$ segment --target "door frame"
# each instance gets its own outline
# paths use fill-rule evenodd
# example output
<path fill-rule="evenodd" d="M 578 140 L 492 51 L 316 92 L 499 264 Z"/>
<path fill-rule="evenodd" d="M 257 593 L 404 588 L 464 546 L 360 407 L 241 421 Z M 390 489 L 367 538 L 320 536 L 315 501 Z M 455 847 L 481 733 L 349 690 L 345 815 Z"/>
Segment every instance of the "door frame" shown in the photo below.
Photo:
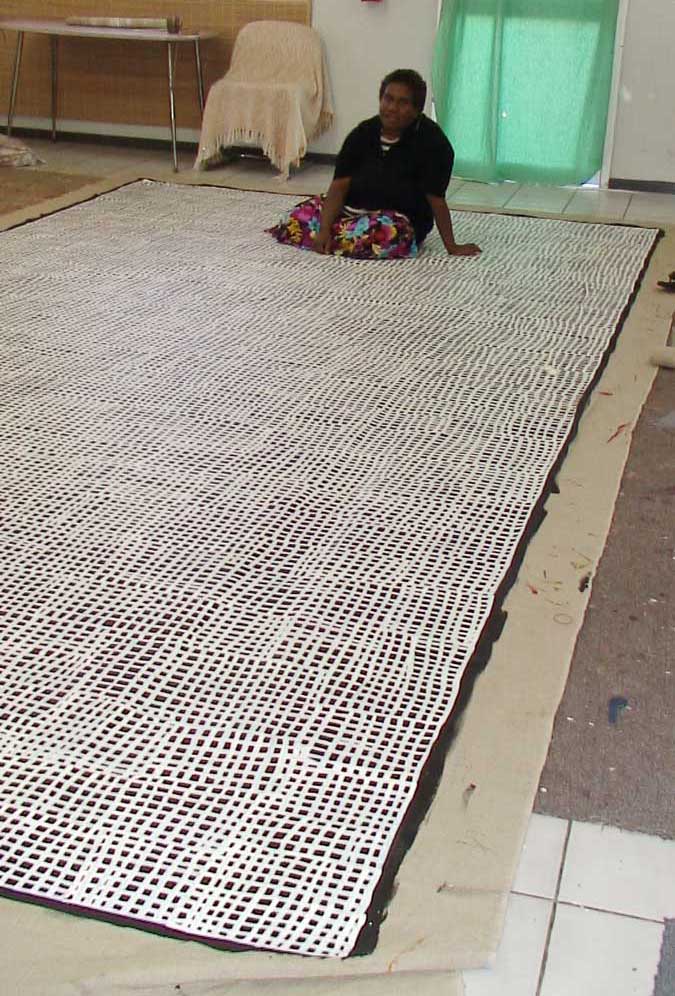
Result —
<path fill-rule="evenodd" d="M 614 147 L 614 143 L 621 84 L 621 75 L 630 0 L 619 0 L 615 41 L 615 47 L 605 141 L 600 176 L 600 189 L 607 188 L 609 183 Z"/>

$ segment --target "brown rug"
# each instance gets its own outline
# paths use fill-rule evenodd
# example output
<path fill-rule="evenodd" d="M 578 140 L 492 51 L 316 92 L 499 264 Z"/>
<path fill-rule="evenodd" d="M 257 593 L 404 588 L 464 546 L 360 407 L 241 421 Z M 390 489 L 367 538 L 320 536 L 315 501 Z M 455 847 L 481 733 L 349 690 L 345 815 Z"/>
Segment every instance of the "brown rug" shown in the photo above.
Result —
<path fill-rule="evenodd" d="M 605 551 L 596 574 L 586 618 L 577 642 L 569 679 L 555 722 L 553 736 L 535 807 L 541 813 L 584 821 L 594 821 L 671 838 L 675 837 L 675 767 L 672 762 L 675 751 L 675 625 L 673 617 L 673 577 L 675 573 L 675 370 L 660 370 L 635 431 Z"/>
<path fill-rule="evenodd" d="M 25 167 L 21 168 L 6 167 L 0 174 L 0 214 L 5 214 L 75 190 L 87 184 L 98 181 L 100 177 L 82 174 L 72 174 Z"/>

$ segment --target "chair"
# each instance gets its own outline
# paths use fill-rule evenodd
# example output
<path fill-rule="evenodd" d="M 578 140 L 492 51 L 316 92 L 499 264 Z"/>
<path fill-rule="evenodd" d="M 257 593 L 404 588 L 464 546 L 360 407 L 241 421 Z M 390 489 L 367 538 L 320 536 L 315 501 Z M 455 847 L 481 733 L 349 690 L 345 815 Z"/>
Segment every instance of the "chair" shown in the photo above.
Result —
<path fill-rule="evenodd" d="M 308 141 L 332 126 L 334 116 L 321 40 L 317 32 L 308 26 L 285 21 L 256 21 L 243 26 L 236 39 L 230 67 L 225 76 L 211 87 L 205 107 L 198 153 L 195 168 L 204 168 L 220 159 L 222 149 L 235 144 L 252 143 L 261 147 L 265 155 L 280 172 L 282 180 L 288 177 L 291 164 L 297 165 L 306 153 Z"/>

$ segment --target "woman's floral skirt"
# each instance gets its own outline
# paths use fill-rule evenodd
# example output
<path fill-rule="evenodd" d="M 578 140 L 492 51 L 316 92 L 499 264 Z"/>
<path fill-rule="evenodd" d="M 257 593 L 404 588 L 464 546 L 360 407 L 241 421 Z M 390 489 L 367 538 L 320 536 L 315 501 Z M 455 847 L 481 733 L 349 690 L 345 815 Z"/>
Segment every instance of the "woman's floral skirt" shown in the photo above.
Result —
<path fill-rule="evenodd" d="M 345 211 L 339 215 L 332 228 L 332 238 L 328 252 L 334 255 L 350 257 L 356 259 L 388 259 L 413 257 L 417 255 L 418 249 L 412 224 L 406 216 L 397 212 L 381 211 L 353 213 Z M 301 202 L 284 215 L 278 224 L 267 230 L 281 243 L 303 249 L 311 249 L 320 227 L 323 198 L 318 195 Z"/>

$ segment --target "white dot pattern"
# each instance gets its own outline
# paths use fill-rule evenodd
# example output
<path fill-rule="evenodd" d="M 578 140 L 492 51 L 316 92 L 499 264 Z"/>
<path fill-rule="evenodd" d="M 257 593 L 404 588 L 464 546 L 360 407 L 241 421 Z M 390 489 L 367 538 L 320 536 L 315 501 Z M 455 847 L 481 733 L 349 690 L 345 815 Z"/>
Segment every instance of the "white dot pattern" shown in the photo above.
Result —
<path fill-rule="evenodd" d="M 0 532 L 1 693 L 0 718 L 0 883 L 5 890 L 218 942 L 312 955 L 346 957 L 354 946 L 394 838 L 524 531 L 656 237 L 652 230 L 475 214 L 456 215 L 458 236 L 484 245 L 481 259 L 448 259 L 434 235 L 417 261 L 366 263 L 320 257 L 279 246 L 262 232 L 291 201 L 280 196 L 142 182 L 0 236 L 3 514 Z"/>

